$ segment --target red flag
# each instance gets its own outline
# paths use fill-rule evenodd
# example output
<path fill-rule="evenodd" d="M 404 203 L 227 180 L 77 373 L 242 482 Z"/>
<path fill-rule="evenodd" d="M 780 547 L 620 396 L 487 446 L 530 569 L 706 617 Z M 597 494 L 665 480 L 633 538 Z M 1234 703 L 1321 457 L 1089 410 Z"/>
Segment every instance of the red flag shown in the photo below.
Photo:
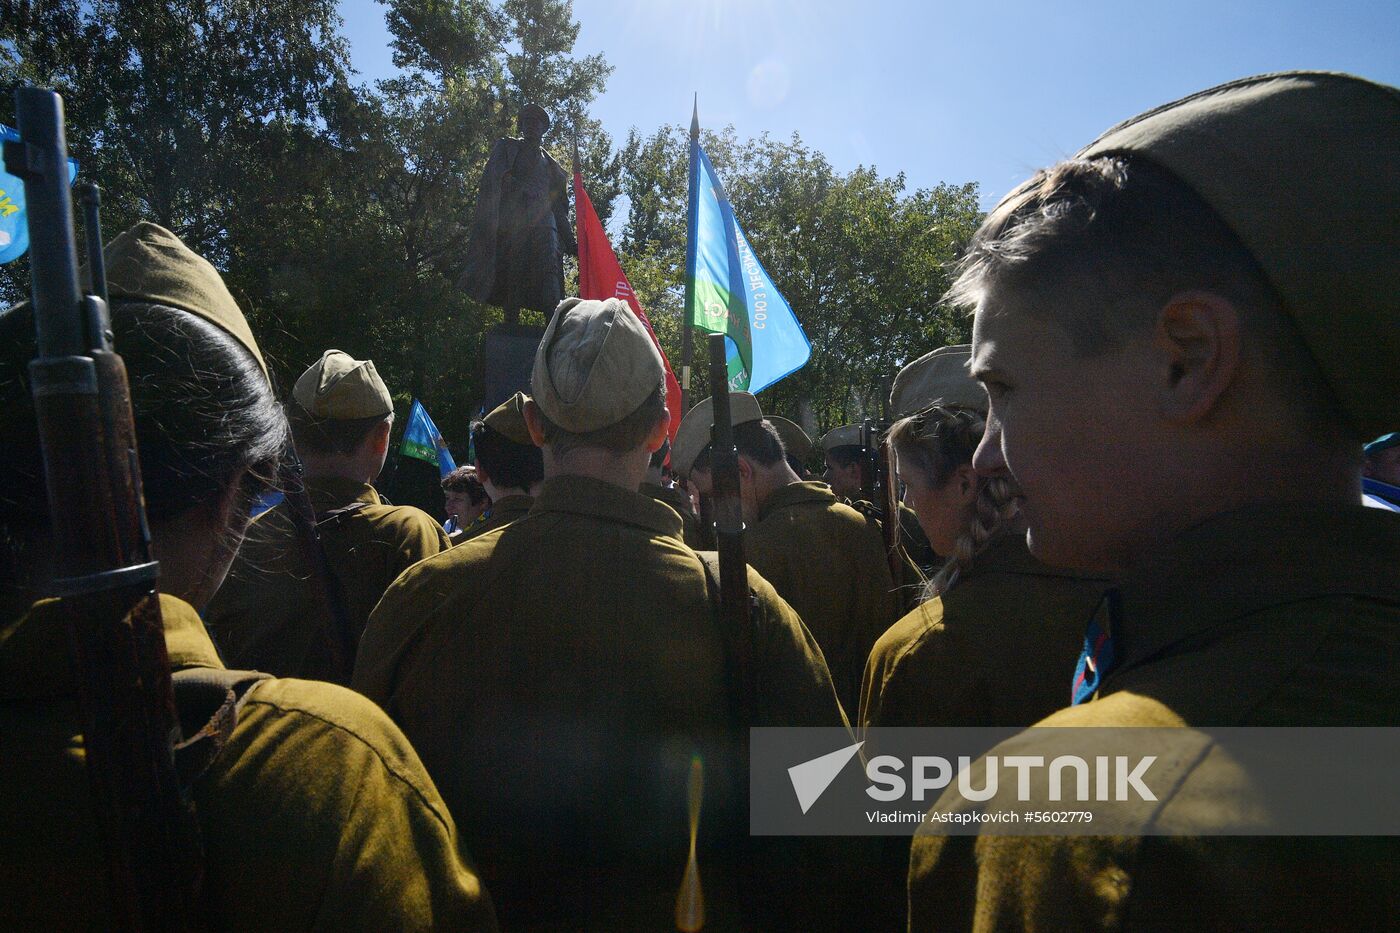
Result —
<path fill-rule="evenodd" d="M 669 436 L 673 443 L 683 415 L 681 389 L 670 363 L 655 334 L 651 323 L 639 303 L 619 263 L 583 184 L 581 173 L 576 171 L 573 176 L 579 265 L 579 298 L 601 300 L 615 297 L 625 300 L 646 328 L 662 359 L 665 370 L 667 406 L 671 414 Z"/>

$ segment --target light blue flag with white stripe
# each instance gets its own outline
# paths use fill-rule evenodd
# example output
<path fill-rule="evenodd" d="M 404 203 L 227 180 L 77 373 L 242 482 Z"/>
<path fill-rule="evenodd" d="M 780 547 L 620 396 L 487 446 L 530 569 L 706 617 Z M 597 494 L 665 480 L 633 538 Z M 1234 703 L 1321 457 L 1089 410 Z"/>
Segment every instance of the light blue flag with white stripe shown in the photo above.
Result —
<path fill-rule="evenodd" d="M 26 252 L 29 242 L 25 194 L 22 180 L 0 168 L 0 264 L 4 264 L 19 258 Z M 0 140 L 20 142 L 21 137 L 17 130 L 0 123 Z M 69 162 L 70 185 L 76 177 L 78 163 L 70 157 Z"/>
<path fill-rule="evenodd" d="M 689 322 L 698 329 L 726 335 L 730 390 L 757 393 L 805 365 L 811 357 L 810 344 L 794 314 L 753 251 L 732 210 L 719 179 L 698 141 L 698 116 L 693 116 L 690 155 L 686 305 Z"/>
<path fill-rule="evenodd" d="M 401 454 L 436 464 L 439 468 L 440 475 L 444 477 L 456 469 L 456 465 L 444 439 L 419 400 L 413 399 L 401 446 Z"/>

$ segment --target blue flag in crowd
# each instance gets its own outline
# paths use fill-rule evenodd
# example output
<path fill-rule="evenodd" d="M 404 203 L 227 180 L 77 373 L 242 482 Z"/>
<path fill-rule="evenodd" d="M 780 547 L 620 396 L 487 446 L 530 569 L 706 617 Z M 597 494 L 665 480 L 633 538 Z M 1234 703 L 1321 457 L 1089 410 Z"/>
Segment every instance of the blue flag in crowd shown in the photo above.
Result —
<path fill-rule="evenodd" d="M 455 469 L 456 465 L 444 439 L 421 403 L 415 398 L 412 403 L 401 447 L 401 454 L 436 464 L 439 468 L 440 475 L 444 477 Z"/>
<path fill-rule="evenodd" d="M 698 141 L 698 117 L 693 116 L 690 158 L 686 308 L 687 318 L 693 327 L 727 336 L 729 382 L 731 390 L 757 393 L 805 365 L 811 356 L 810 344 L 791 309 L 755 255 L 732 210 L 719 179 Z"/>
<path fill-rule="evenodd" d="M 26 253 L 29 241 L 23 181 L 0 168 L 0 264 L 9 263 Z M 0 123 L 0 139 L 17 142 L 21 140 L 20 133 Z M 76 177 L 79 165 L 70 157 L 69 162 L 70 185 Z"/>

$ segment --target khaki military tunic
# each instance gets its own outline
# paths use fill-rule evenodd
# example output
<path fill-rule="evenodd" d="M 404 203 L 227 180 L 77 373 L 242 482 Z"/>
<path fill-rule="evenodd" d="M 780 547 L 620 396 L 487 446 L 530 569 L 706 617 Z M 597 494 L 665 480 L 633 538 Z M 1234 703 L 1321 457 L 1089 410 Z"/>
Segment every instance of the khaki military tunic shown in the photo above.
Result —
<path fill-rule="evenodd" d="M 681 516 L 683 523 L 683 540 L 687 547 L 697 550 L 704 549 L 699 519 L 695 512 L 689 496 L 681 489 L 643 482 L 639 488 L 639 492 L 670 506 Z"/>
<path fill-rule="evenodd" d="M 860 727 L 1028 726 L 1070 703 L 1070 683 L 1084 639 L 1085 629 L 1110 581 L 1049 567 L 1029 555 L 1023 534 L 1009 533 L 994 540 L 961 574 L 950 591 L 917 607 L 889 628 L 872 648 L 861 684 Z"/>
<path fill-rule="evenodd" d="M 512 494 L 493 502 L 489 510 L 479 520 L 463 531 L 460 538 L 454 537 L 452 542 L 454 546 L 505 526 L 527 514 L 533 505 L 534 501 L 533 497 L 522 494 Z"/>
<path fill-rule="evenodd" d="M 1119 656 L 1092 702 L 1055 713 L 1043 726 L 1400 726 L 1400 518 L 1372 509 L 1272 505 L 1219 516 L 1188 532 L 1121 582 L 1121 613 L 1104 619 Z M 1400 913 L 1400 845 L 1390 838 L 1169 836 L 1056 838 L 974 837 L 941 838 L 920 833 L 912 848 L 909 887 L 912 930 L 1037 931 L 1136 930 L 1359 930 L 1391 927 Z M 1151 818 L 1160 827 L 1197 826 L 1220 806 L 1237 816 L 1236 799 L 1253 800 L 1247 779 L 1224 756 L 1204 756 L 1159 803 Z M 1034 753 L 1049 739 L 1022 737 L 1013 753 Z"/>
<path fill-rule="evenodd" d="M 882 632 L 900 616 L 899 596 L 892 581 L 878 526 L 839 500 L 824 483 L 812 481 L 792 484 L 775 491 L 761 506 L 758 519 L 744 535 L 745 558 L 799 614 L 821 646 L 844 708 L 854 713 L 857 708 L 861 675 L 870 649 Z"/>
<path fill-rule="evenodd" d="M 353 686 L 386 708 L 418 749 L 472 844 L 506 929 L 669 930 L 688 845 L 686 789 L 691 756 L 702 755 L 706 785 L 700 858 L 711 931 L 737 928 L 735 887 L 747 833 L 740 816 L 748 779 L 736 753 L 725 657 L 700 558 L 681 542 L 681 520 L 674 510 L 636 492 L 577 475 L 548 479 L 529 516 L 419 564 L 392 586 L 372 617 L 361 644 Z M 794 612 L 752 571 L 754 667 L 758 689 L 754 725 L 841 725 L 844 721 L 819 650 Z M 829 886 L 803 882 L 802 867 L 787 861 L 792 840 L 755 840 L 771 857 L 753 857 L 741 875 L 751 886 L 758 929 L 818 928 Z"/>
<path fill-rule="evenodd" d="M 344 676 L 332 663 L 329 614 L 321 587 L 312 575 L 295 536 L 288 503 L 283 503 L 252 521 L 243 545 L 224 583 L 204 614 L 223 658 L 232 668 L 264 671 L 276 675 L 343 682 Z M 389 584 L 406 568 L 449 547 L 447 536 L 439 524 L 419 508 L 385 505 L 371 485 L 338 479 L 307 480 L 307 488 L 319 520 L 329 512 L 357 504 L 358 508 L 319 522 L 318 529 L 327 561 L 343 590 L 350 626 L 358 633 Z"/>
<path fill-rule="evenodd" d="M 294 680 L 265 680 L 251 687 L 229 742 L 193 788 L 205 854 L 205 890 L 213 930 L 495 930 L 493 912 L 440 797 L 407 740 L 376 706 L 351 691 L 328 684 Z M 49 600 L 0 629 L 0 837 L 5 843 L 0 874 L 0 930 L 109 929 L 111 921 L 93 805 L 83 764 L 82 719 L 63 625 Z M 172 667 L 221 667 L 203 624 L 190 606 L 170 596 L 160 597 Z"/>

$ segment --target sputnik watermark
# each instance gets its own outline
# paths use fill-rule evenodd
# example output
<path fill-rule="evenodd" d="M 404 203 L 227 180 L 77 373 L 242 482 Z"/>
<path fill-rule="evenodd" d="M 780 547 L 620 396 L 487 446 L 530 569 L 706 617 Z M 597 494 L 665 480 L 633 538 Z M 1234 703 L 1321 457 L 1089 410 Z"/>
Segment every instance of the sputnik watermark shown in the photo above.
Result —
<path fill-rule="evenodd" d="M 1400 795 L 1394 794 L 1392 776 L 1400 767 L 1400 729 L 1242 728 L 1205 730 L 1178 728 L 1044 728 L 1026 730 L 964 729 L 870 729 L 858 741 L 845 729 L 751 729 L 751 831 L 757 834 L 816 835 L 947 833 L 1185 835 L 1400 835 Z"/>

